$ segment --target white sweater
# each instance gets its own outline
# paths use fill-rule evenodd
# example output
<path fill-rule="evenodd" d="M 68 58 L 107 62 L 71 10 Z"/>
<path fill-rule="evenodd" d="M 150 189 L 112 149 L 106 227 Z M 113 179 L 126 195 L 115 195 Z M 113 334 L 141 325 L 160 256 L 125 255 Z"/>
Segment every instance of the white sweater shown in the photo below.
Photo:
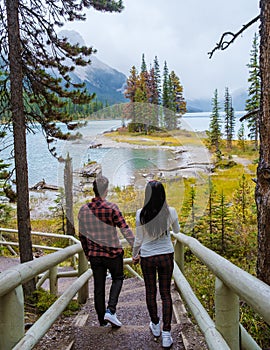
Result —
<path fill-rule="evenodd" d="M 135 257 L 140 253 L 140 257 L 146 257 L 163 254 L 173 253 L 174 249 L 171 240 L 170 234 L 165 234 L 158 238 L 150 237 L 146 232 L 143 225 L 141 225 L 140 220 L 140 216 L 141 208 L 136 213 L 136 233 L 135 240 L 133 248 L 133 257 Z M 168 220 L 168 229 L 171 227 L 174 233 L 179 233 L 180 229 L 178 220 L 178 216 L 176 211 L 174 207 L 169 207 L 170 214 Z"/>

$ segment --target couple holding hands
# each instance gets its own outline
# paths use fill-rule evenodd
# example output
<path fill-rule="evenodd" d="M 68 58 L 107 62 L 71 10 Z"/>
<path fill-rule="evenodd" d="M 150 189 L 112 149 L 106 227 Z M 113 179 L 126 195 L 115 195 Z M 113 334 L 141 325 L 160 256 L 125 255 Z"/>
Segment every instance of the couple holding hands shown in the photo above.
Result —
<path fill-rule="evenodd" d="M 121 327 L 122 325 L 116 315 L 116 309 L 124 278 L 123 257 L 124 252 L 120 242 L 116 228 L 118 227 L 133 249 L 133 260 L 135 264 L 140 262 L 145 284 L 146 298 L 146 303 L 150 318 L 149 328 L 155 337 L 162 335 L 162 346 L 169 349 L 173 343 L 171 332 L 172 309 L 171 282 L 174 264 L 174 250 L 170 235 L 170 228 L 175 234 L 180 231 L 177 212 L 173 207 L 168 206 L 164 187 L 162 183 L 156 180 L 150 181 L 146 184 L 144 203 L 143 207 L 136 212 L 136 232 L 135 237 L 126 222 L 120 210 L 116 204 L 106 200 L 109 184 L 108 180 L 104 175 L 95 179 L 93 186 L 95 196 L 91 201 L 81 207 L 78 215 L 79 223 L 79 237 L 86 256 L 90 263 L 94 280 L 94 302 L 100 326 L 106 326 L 109 322 L 112 326 Z M 112 280 L 107 307 L 105 305 L 105 288 L 107 269 L 111 273 Z M 157 274 L 158 278 L 159 290 L 162 302 L 162 326 L 158 315 L 157 302 Z"/>

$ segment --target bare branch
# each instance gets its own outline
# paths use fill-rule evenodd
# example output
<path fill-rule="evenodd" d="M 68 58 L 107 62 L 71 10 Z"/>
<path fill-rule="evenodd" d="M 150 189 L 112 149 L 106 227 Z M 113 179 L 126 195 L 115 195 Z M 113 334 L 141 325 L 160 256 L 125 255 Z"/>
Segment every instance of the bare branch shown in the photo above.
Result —
<path fill-rule="evenodd" d="M 258 114 L 260 110 L 259 108 L 257 109 L 255 109 L 251 111 L 244 115 L 239 119 L 240 121 L 241 122 L 245 120 L 250 118 L 250 117 Z"/>
<path fill-rule="evenodd" d="M 260 15 L 258 15 L 258 16 L 252 19 L 251 21 L 244 25 L 243 26 L 237 33 L 227 32 L 223 33 L 220 40 L 216 45 L 214 49 L 210 52 L 208 52 L 209 58 L 210 60 L 216 50 L 223 50 L 227 49 L 228 46 L 232 44 L 237 37 L 250 26 L 260 19 Z"/>

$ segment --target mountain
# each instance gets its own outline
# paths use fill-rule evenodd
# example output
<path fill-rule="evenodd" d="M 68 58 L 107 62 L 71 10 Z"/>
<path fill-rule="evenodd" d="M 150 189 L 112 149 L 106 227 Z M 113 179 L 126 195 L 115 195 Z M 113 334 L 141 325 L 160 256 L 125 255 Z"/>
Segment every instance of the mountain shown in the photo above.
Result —
<path fill-rule="evenodd" d="M 187 99 L 187 108 L 188 112 L 205 112 L 212 111 L 212 97 L 208 98 L 200 99 Z M 231 94 L 233 107 L 235 111 L 244 111 L 245 109 L 245 104 L 248 96 L 247 91 L 243 88 L 239 88 L 241 89 L 236 90 L 232 93 Z M 224 99 L 219 99 L 221 111 L 223 111 L 224 101 Z"/>
<path fill-rule="evenodd" d="M 87 66 L 83 67 L 77 66 L 74 71 L 70 75 L 73 82 L 78 83 L 84 82 L 87 90 L 91 93 L 96 93 L 97 99 L 105 103 L 112 104 L 127 102 L 127 100 L 124 96 L 123 92 L 127 78 L 124 74 L 109 66 L 100 60 L 99 60 L 94 54 L 90 56 L 91 64 Z M 71 30 L 63 30 L 58 33 L 59 37 L 67 37 L 71 44 L 79 44 L 83 46 L 86 45 L 83 38 L 78 32 Z"/>

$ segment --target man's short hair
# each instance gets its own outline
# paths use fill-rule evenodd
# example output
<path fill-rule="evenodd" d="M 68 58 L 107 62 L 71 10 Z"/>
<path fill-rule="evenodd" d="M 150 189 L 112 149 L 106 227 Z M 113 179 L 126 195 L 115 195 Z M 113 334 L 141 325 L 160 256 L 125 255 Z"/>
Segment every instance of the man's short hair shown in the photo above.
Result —
<path fill-rule="evenodd" d="M 108 188 L 109 182 L 108 178 L 107 178 L 104 176 L 100 176 L 96 178 L 93 183 L 93 189 L 96 197 L 102 197 L 105 193 Z"/>

